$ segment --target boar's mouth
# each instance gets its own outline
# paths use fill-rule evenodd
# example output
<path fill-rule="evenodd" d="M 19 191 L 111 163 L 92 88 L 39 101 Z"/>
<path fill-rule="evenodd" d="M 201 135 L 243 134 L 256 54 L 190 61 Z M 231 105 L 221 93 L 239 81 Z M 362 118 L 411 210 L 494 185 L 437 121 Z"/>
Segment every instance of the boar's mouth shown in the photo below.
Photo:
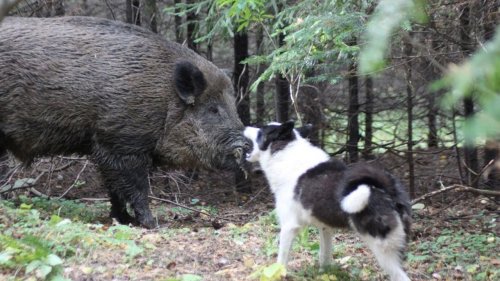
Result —
<path fill-rule="evenodd" d="M 235 159 L 236 163 L 238 167 L 244 174 L 246 180 L 248 177 L 248 173 L 250 169 L 249 162 L 246 161 L 246 154 L 248 150 L 248 146 L 246 149 L 243 147 L 238 147 L 233 150 L 233 155 Z"/>
<path fill-rule="evenodd" d="M 222 163 L 222 168 L 232 170 L 240 169 L 245 175 L 246 178 L 250 169 L 249 163 L 246 160 L 246 153 L 250 150 L 250 145 L 248 141 L 244 138 L 237 138 L 237 140 L 232 142 L 229 146 L 229 148 L 223 156 Z"/>

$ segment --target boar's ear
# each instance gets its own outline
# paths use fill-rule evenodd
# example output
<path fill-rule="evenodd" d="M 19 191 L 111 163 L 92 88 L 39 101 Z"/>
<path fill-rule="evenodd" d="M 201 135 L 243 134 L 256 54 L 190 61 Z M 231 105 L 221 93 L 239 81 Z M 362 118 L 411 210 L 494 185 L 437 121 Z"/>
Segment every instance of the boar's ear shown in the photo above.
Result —
<path fill-rule="evenodd" d="M 302 138 L 307 138 L 311 132 L 312 130 L 312 124 L 307 124 L 303 126 L 295 129 L 297 130 L 297 131 Z"/>
<path fill-rule="evenodd" d="M 202 94 L 206 87 L 206 82 L 203 74 L 198 67 L 187 61 L 183 61 L 176 63 L 174 75 L 175 82 L 175 86 L 177 93 L 181 100 L 183 100 L 185 104 L 190 105 L 194 105 L 195 101 L 195 98 Z"/>

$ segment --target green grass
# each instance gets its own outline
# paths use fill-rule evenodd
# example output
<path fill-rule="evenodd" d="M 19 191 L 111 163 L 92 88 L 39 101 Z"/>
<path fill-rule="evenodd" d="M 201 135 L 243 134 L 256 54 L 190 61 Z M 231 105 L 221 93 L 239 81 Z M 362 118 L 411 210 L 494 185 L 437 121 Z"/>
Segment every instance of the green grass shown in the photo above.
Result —
<path fill-rule="evenodd" d="M 425 264 L 426 270 L 428 274 L 437 273 L 446 276 L 454 271 L 463 271 L 465 275 L 475 280 L 494 280 L 500 277 L 500 271 L 499 267 L 492 264 L 492 259 L 498 259 L 498 249 L 500 249 L 500 244 L 497 236 L 491 232 L 481 233 L 469 233 L 462 230 L 442 229 L 440 235 L 431 240 L 419 241 L 414 242 L 408 255 L 408 264 Z"/>
<path fill-rule="evenodd" d="M 92 203 L 90 206 L 77 200 L 52 199 L 48 199 L 37 197 L 33 197 L 19 196 L 19 198 L 13 202 L 15 206 L 28 205 L 30 208 L 39 210 L 42 216 L 49 216 L 53 214 L 66 218 L 77 221 L 92 223 L 94 223 L 103 219 L 108 219 L 109 209 L 109 205 L 108 201 Z"/>
<path fill-rule="evenodd" d="M 241 276 L 242 280 L 254 273 L 255 280 L 279 281 L 284 268 L 275 265 L 279 230 L 275 211 L 241 226 L 228 224 L 222 229 L 201 228 L 195 233 L 189 228 L 162 228 L 152 232 L 122 225 L 103 225 L 95 222 L 95 217 L 107 216 L 108 204 L 97 204 L 90 207 L 80 202 L 74 201 L 21 198 L 14 202 L 0 201 L 0 276 L 8 276 L 8 280 L 64 280 L 62 273 L 68 269 L 76 270 L 76 276 L 91 276 L 111 271 L 114 276 L 140 277 L 146 267 L 153 268 L 186 258 L 186 253 L 175 249 L 176 241 L 189 245 L 191 240 L 200 237 L 200 247 L 205 239 L 225 249 L 223 255 L 231 253 L 234 259 L 251 259 L 256 262 L 239 269 L 248 276 Z M 405 267 L 414 274 L 415 280 L 429 280 L 433 274 L 455 278 L 458 273 L 461 280 L 499 280 L 500 268 L 498 264 L 500 243 L 495 231 L 497 222 L 493 217 L 480 215 L 474 224 L 464 226 L 460 223 L 443 226 L 431 222 L 422 224 L 428 232 L 410 244 Z M 321 272 L 318 267 L 319 233 L 313 226 L 301 231 L 295 239 L 292 252 L 295 265 L 288 273 L 287 281 L 304 280 L 331 281 L 336 280 L 372 280 L 383 277 L 374 259 L 366 255 L 368 251 L 364 244 L 353 238 L 355 233 L 340 233 L 335 242 L 333 254 L 337 264 Z M 200 272 L 173 271 L 165 272 L 162 268 L 160 280 L 190 281 L 205 277 L 215 278 L 206 271 L 207 276 L 199 276 Z M 199 266 L 209 266 L 213 262 L 205 259 Z M 243 251 L 242 256 L 234 255 L 235 247 Z M 231 241 L 233 246 L 227 247 L 227 241 Z"/>
<path fill-rule="evenodd" d="M 35 205 L 40 207 L 40 203 L 52 211 L 53 204 L 64 206 L 83 207 L 77 203 L 61 202 L 53 202 L 49 203 L 35 200 L 31 200 L 31 204 L 21 203 L 16 209 L 14 204 L 9 202 L 0 202 L 0 265 L 0 270 L 15 272 L 11 280 L 23 279 L 30 277 L 45 280 L 65 280 L 62 276 L 62 269 L 67 259 L 83 259 L 91 252 L 100 247 L 122 250 L 125 262 L 144 252 L 144 245 L 138 245 L 135 241 L 139 235 L 139 230 L 122 225 L 108 227 L 98 224 L 90 224 L 79 221 L 73 221 L 55 214 L 48 216 L 41 216 L 48 212 L 46 208 L 41 211 L 34 209 Z M 81 210 L 83 215 L 78 217 L 89 220 L 85 211 Z M 75 215 L 75 209 L 65 214 Z M 59 212 L 65 208 L 58 207 Z"/>

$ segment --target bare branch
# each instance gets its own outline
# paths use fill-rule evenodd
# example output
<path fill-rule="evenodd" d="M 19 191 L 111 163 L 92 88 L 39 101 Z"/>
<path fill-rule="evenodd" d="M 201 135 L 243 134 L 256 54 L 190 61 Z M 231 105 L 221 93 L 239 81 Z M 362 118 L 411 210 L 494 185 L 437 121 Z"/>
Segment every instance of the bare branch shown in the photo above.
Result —
<path fill-rule="evenodd" d="M 170 200 L 156 197 L 152 196 L 147 196 L 151 199 L 163 202 L 169 203 L 182 208 L 189 210 L 205 215 L 209 216 L 212 219 L 218 219 L 233 222 L 239 222 L 236 220 L 230 219 L 222 217 L 214 216 L 213 216 L 209 214 L 205 211 L 192 208 L 175 202 Z"/>
<path fill-rule="evenodd" d="M 469 192 L 480 195 L 491 196 L 500 196 L 500 191 L 488 190 L 479 189 L 467 186 L 457 184 L 446 187 L 444 187 L 438 190 L 428 193 L 413 200 L 411 202 L 412 205 L 430 198 L 442 193 L 450 191 L 450 190 L 454 190 L 458 192 Z"/>
<path fill-rule="evenodd" d="M 9 187 L 0 190 L 0 194 L 1 194 L 12 191 L 26 188 L 30 188 L 36 185 L 42 176 L 46 174 L 46 172 L 41 172 L 33 181 L 29 182 L 27 182 L 27 181 L 20 185 L 19 186 L 15 186 L 14 184 Z"/>
<path fill-rule="evenodd" d="M 86 168 L 89 162 L 88 159 L 84 164 L 82 168 L 77 175 L 72 185 L 64 192 L 57 198 L 60 199 L 66 195 L 70 190 L 78 184 L 78 181 L 82 173 Z"/>

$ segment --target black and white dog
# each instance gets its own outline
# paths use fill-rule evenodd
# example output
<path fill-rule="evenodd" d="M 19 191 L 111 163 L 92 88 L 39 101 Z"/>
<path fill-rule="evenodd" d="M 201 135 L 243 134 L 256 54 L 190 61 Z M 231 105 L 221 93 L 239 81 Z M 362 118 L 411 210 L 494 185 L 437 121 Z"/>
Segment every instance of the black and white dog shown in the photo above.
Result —
<path fill-rule="evenodd" d="M 358 164 L 348 167 L 343 162 L 330 158 L 328 154 L 305 139 L 310 127 L 294 128 L 293 120 L 283 124 L 272 123 L 261 128 L 247 127 L 243 134 L 253 142 L 253 150 L 246 156 L 249 162 L 259 162 L 274 194 L 280 227 L 278 262 L 286 266 L 293 239 L 301 228 L 308 225 L 314 225 L 319 228 L 320 240 L 319 262 L 322 267 L 332 263 L 332 227 L 351 227 L 366 243 L 373 252 L 380 265 L 390 277 L 390 281 L 403 281 L 410 280 L 402 267 L 402 258 L 405 250 L 410 228 L 411 216 L 408 196 L 398 181 L 391 175 L 382 169 L 366 164 Z"/>

